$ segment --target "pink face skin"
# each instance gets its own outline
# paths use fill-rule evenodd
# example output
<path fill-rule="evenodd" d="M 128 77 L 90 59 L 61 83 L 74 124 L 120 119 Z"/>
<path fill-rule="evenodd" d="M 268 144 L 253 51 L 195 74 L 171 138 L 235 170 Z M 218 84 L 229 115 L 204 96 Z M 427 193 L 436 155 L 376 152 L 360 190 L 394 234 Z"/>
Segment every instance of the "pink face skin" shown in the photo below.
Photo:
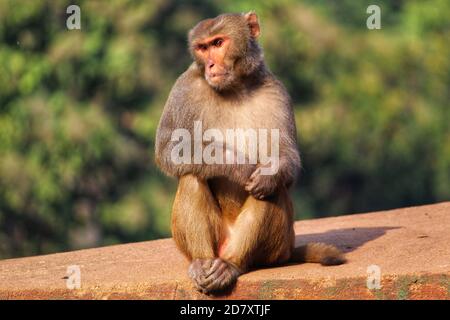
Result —
<path fill-rule="evenodd" d="M 221 87 L 222 84 L 226 83 L 231 76 L 231 72 L 230 67 L 227 66 L 225 62 L 225 57 L 231 40 L 226 36 L 222 35 L 216 35 L 208 38 L 203 39 L 196 44 L 194 48 L 194 51 L 197 56 L 203 63 L 205 67 L 205 79 L 212 87 Z"/>

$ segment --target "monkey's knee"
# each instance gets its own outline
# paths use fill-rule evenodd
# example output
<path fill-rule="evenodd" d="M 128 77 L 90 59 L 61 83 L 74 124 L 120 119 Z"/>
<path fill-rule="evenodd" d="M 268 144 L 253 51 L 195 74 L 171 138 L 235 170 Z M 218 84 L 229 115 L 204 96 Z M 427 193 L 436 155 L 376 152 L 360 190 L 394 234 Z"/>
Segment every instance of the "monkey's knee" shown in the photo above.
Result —
<path fill-rule="evenodd" d="M 191 174 L 190 174 L 180 177 L 179 180 L 178 189 L 187 195 L 192 194 L 197 194 L 197 193 L 206 191 L 207 186 L 206 182 L 195 176 Z"/>
<path fill-rule="evenodd" d="M 293 227 L 293 215 L 292 206 L 289 198 L 282 194 L 274 196 L 271 200 L 259 200 L 250 196 L 241 214 L 245 214 L 239 220 L 242 224 L 239 228 L 244 232 L 251 232 L 255 235 L 249 238 L 248 236 L 243 237 L 249 242 L 246 250 L 242 245 L 242 239 L 239 241 L 234 241 L 234 247 L 231 247 L 226 258 L 242 268 L 243 269 L 263 265 L 276 265 L 288 261 L 294 244 L 295 238 Z M 250 259 L 244 259 L 239 257 L 253 257 Z"/>
<path fill-rule="evenodd" d="M 213 235 L 207 232 L 203 231 L 199 231 L 199 233 L 203 234 L 203 237 L 199 237 L 195 235 L 197 231 L 184 228 L 173 228 L 172 233 L 173 238 L 177 247 L 184 255 L 188 260 L 192 261 L 196 259 L 212 259 L 216 256 L 215 251 L 216 246 Z"/>
<path fill-rule="evenodd" d="M 189 260 L 195 259 L 214 258 L 217 244 L 220 237 L 220 213 L 214 204 L 212 197 L 206 189 L 204 192 L 190 193 L 183 191 L 180 186 L 174 202 L 172 213 L 172 236 L 177 246 Z M 191 185 L 193 180 L 195 184 L 197 180 L 188 178 L 184 180 Z"/>
<path fill-rule="evenodd" d="M 183 254 L 187 259 L 192 260 L 192 250 L 190 250 L 188 240 L 187 234 L 188 230 L 187 230 L 181 225 L 175 224 L 177 223 L 172 222 L 172 236 L 175 243 L 177 247 Z"/>

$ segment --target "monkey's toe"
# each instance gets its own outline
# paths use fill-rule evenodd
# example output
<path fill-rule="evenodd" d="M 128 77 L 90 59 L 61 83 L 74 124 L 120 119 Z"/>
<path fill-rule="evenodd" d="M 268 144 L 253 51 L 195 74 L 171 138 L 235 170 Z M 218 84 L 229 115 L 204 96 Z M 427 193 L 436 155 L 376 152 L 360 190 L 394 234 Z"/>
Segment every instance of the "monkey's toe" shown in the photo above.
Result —
<path fill-rule="evenodd" d="M 204 270 L 205 276 L 199 284 L 205 293 L 209 293 L 221 291 L 230 288 L 236 281 L 238 277 L 241 273 L 238 269 L 231 264 L 217 257 L 212 263 L 210 267 Z"/>
<path fill-rule="evenodd" d="M 202 292 L 204 291 L 201 285 L 205 280 L 206 275 L 204 271 L 204 267 L 205 261 L 200 259 L 197 259 L 193 260 L 189 267 L 188 272 L 189 277 L 193 280 L 196 289 Z"/>

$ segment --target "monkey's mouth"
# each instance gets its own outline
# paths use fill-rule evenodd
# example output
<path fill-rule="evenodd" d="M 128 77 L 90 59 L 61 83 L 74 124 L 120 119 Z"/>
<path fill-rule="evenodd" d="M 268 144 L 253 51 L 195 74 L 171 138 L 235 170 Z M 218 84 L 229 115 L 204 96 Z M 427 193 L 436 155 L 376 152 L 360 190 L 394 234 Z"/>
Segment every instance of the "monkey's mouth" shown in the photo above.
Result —
<path fill-rule="evenodd" d="M 207 78 L 212 81 L 216 82 L 220 80 L 229 76 L 229 73 L 227 72 L 223 72 L 219 73 L 209 73 L 207 74 Z"/>

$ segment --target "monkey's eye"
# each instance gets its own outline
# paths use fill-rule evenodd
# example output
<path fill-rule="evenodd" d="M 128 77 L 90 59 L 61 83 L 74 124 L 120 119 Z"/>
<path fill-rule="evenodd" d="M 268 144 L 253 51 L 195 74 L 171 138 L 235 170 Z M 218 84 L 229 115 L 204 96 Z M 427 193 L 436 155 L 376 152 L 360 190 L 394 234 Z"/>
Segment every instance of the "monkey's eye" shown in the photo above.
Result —
<path fill-rule="evenodd" d="M 197 46 L 197 50 L 204 51 L 208 48 L 207 47 L 205 44 L 200 44 L 198 45 Z"/>
<path fill-rule="evenodd" d="M 223 43 L 223 39 L 221 38 L 217 38 L 219 39 L 215 39 L 213 42 L 213 45 L 216 47 L 221 47 Z"/>

